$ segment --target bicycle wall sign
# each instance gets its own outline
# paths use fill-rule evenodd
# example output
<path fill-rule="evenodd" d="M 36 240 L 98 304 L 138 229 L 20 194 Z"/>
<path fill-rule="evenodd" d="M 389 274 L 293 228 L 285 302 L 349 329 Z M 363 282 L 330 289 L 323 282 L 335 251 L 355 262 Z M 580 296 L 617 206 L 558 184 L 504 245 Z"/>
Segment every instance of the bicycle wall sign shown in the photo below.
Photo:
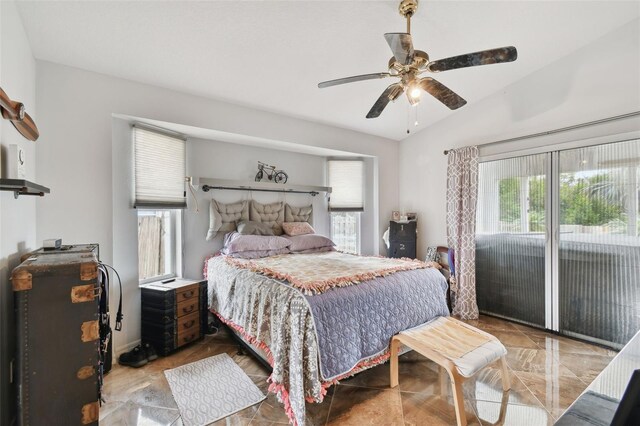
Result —
<path fill-rule="evenodd" d="M 255 181 L 258 182 L 262 181 L 262 179 L 266 177 L 268 181 L 271 181 L 275 183 L 281 183 L 283 184 L 287 182 L 288 176 L 283 170 L 277 170 L 276 166 L 272 166 L 262 162 L 258 161 L 258 171 L 255 177 Z"/>

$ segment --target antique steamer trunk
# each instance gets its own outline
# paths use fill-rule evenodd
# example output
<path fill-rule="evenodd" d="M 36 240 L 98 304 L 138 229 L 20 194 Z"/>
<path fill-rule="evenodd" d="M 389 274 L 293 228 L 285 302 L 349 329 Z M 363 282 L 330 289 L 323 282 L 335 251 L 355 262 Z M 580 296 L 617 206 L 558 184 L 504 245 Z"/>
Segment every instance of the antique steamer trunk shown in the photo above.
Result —
<path fill-rule="evenodd" d="M 162 355 L 166 355 L 176 349 L 203 337 L 207 327 L 207 316 L 206 281 L 178 279 L 164 284 L 160 282 L 148 284 L 141 286 L 142 312 L 142 341 L 153 345 L 157 352 Z"/>
<path fill-rule="evenodd" d="M 98 245 L 79 245 L 60 250 L 32 252 L 12 273 L 11 281 L 15 296 L 17 336 L 17 361 L 16 376 L 18 399 L 18 420 L 20 425 L 97 425 L 99 414 L 99 317 Z"/>

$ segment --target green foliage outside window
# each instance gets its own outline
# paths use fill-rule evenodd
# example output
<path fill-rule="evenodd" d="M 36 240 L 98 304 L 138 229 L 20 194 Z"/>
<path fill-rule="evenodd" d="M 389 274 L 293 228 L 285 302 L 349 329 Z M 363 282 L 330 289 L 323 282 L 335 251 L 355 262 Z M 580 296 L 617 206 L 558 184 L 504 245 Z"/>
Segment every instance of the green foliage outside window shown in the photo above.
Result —
<path fill-rule="evenodd" d="M 567 225 L 600 226 L 607 225 L 613 228 L 624 228 L 626 222 L 625 203 L 625 193 L 622 182 L 615 172 L 597 174 L 592 176 L 578 177 L 574 174 L 562 174 L 560 180 L 560 224 Z M 519 177 L 501 179 L 499 183 L 500 222 L 513 224 L 512 230 L 522 232 L 528 231 L 519 229 L 519 224 L 521 212 L 520 203 L 520 189 L 521 181 Z M 528 193 L 529 205 L 529 232 L 543 232 L 545 227 L 545 177 L 530 177 L 528 181 L 529 189 Z"/>

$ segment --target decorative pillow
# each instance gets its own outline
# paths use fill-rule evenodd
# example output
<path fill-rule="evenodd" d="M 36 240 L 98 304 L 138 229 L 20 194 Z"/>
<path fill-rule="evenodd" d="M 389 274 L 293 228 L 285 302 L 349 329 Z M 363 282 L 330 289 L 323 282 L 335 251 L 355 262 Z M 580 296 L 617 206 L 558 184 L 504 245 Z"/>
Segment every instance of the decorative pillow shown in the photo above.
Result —
<path fill-rule="evenodd" d="M 330 239 L 324 236 L 317 234 L 306 234 L 308 235 L 289 236 L 283 237 L 291 242 L 289 248 L 291 252 L 300 252 L 306 250 L 315 249 L 323 247 L 332 247 L 336 244 Z"/>
<path fill-rule="evenodd" d="M 282 235 L 283 231 L 281 225 L 284 221 L 284 206 L 282 202 L 278 202 L 267 204 L 262 204 L 252 200 L 251 202 L 249 216 L 250 220 L 263 223 L 271 226 L 275 235 Z"/>
<path fill-rule="evenodd" d="M 313 225 L 313 205 L 306 206 L 300 207 L 290 206 L 289 204 L 285 204 L 285 222 L 306 222 Z"/>
<path fill-rule="evenodd" d="M 309 223 L 305 222 L 283 222 L 282 226 L 284 233 L 289 236 L 293 236 L 311 234 L 315 234 L 313 227 Z"/>
<path fill-rule="evenodd" d="M 273 250 L 246 251 L 233 253 L 228 255 L 235 258 L 250 259 L 262 258 L 266 257 L 290 253 L 289 249 L 285 247 L 285 248 Z"/>
<path fill-rule="evenodd" d="M 287 238 L 274 236 L 243 235 L 235 231 L 226 235 L 224 239 L 224 246 L 222 252 L 225 254 L 230 254 L 239 252 L 252 251 L 277 250 L 288 247 L 292 243 Z"/>
<path fill-rule="evenodd" d="M 251 221 L 239 221 L 235 224 L 237 225 L 237 230 L 240 234 L 247 235 L 263 235 L 270 236 L 274 235 L 272 227 L 267 224 L 259 222 Z"/>
<path fill-rule="evenodd" d="M 211 240 L 216 236 L 218 232 L 229 232 L 235 230 L 236 226 L 235 222 L 241 220 L 248 220 L 249 216 L 248 201 L 243 201 L 231 204 L 225 204 L 218 202 L 215 200 L 211 200 L 210 209 L 210 223 L 207 235 L 206 240 Z"/>
<path fill-rule="evenodd" d="M 325 246 L 327 247 L 321 247 L 304 250 L 294 252 L 296 253 L 294 254 L 305 254 L 316 253 L 325 252 L 336 251 L 335 247 L 329 246 Z"/>

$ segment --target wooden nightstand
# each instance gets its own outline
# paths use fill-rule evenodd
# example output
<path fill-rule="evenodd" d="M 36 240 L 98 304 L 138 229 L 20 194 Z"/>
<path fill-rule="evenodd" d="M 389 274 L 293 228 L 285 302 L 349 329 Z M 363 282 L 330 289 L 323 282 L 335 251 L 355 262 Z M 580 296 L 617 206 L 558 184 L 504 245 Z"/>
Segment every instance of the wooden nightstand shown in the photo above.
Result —
<path fill-rule="evenodd" d="M 142 341 L 152 344 L 159 354 L 166 355 L 178 348 L 203 337 L 207 327 L 207 280 L 200 280 L 177 279 L 172 282 L 164 284 L 160 282 L 141 285 L 142 313 Z"/>

